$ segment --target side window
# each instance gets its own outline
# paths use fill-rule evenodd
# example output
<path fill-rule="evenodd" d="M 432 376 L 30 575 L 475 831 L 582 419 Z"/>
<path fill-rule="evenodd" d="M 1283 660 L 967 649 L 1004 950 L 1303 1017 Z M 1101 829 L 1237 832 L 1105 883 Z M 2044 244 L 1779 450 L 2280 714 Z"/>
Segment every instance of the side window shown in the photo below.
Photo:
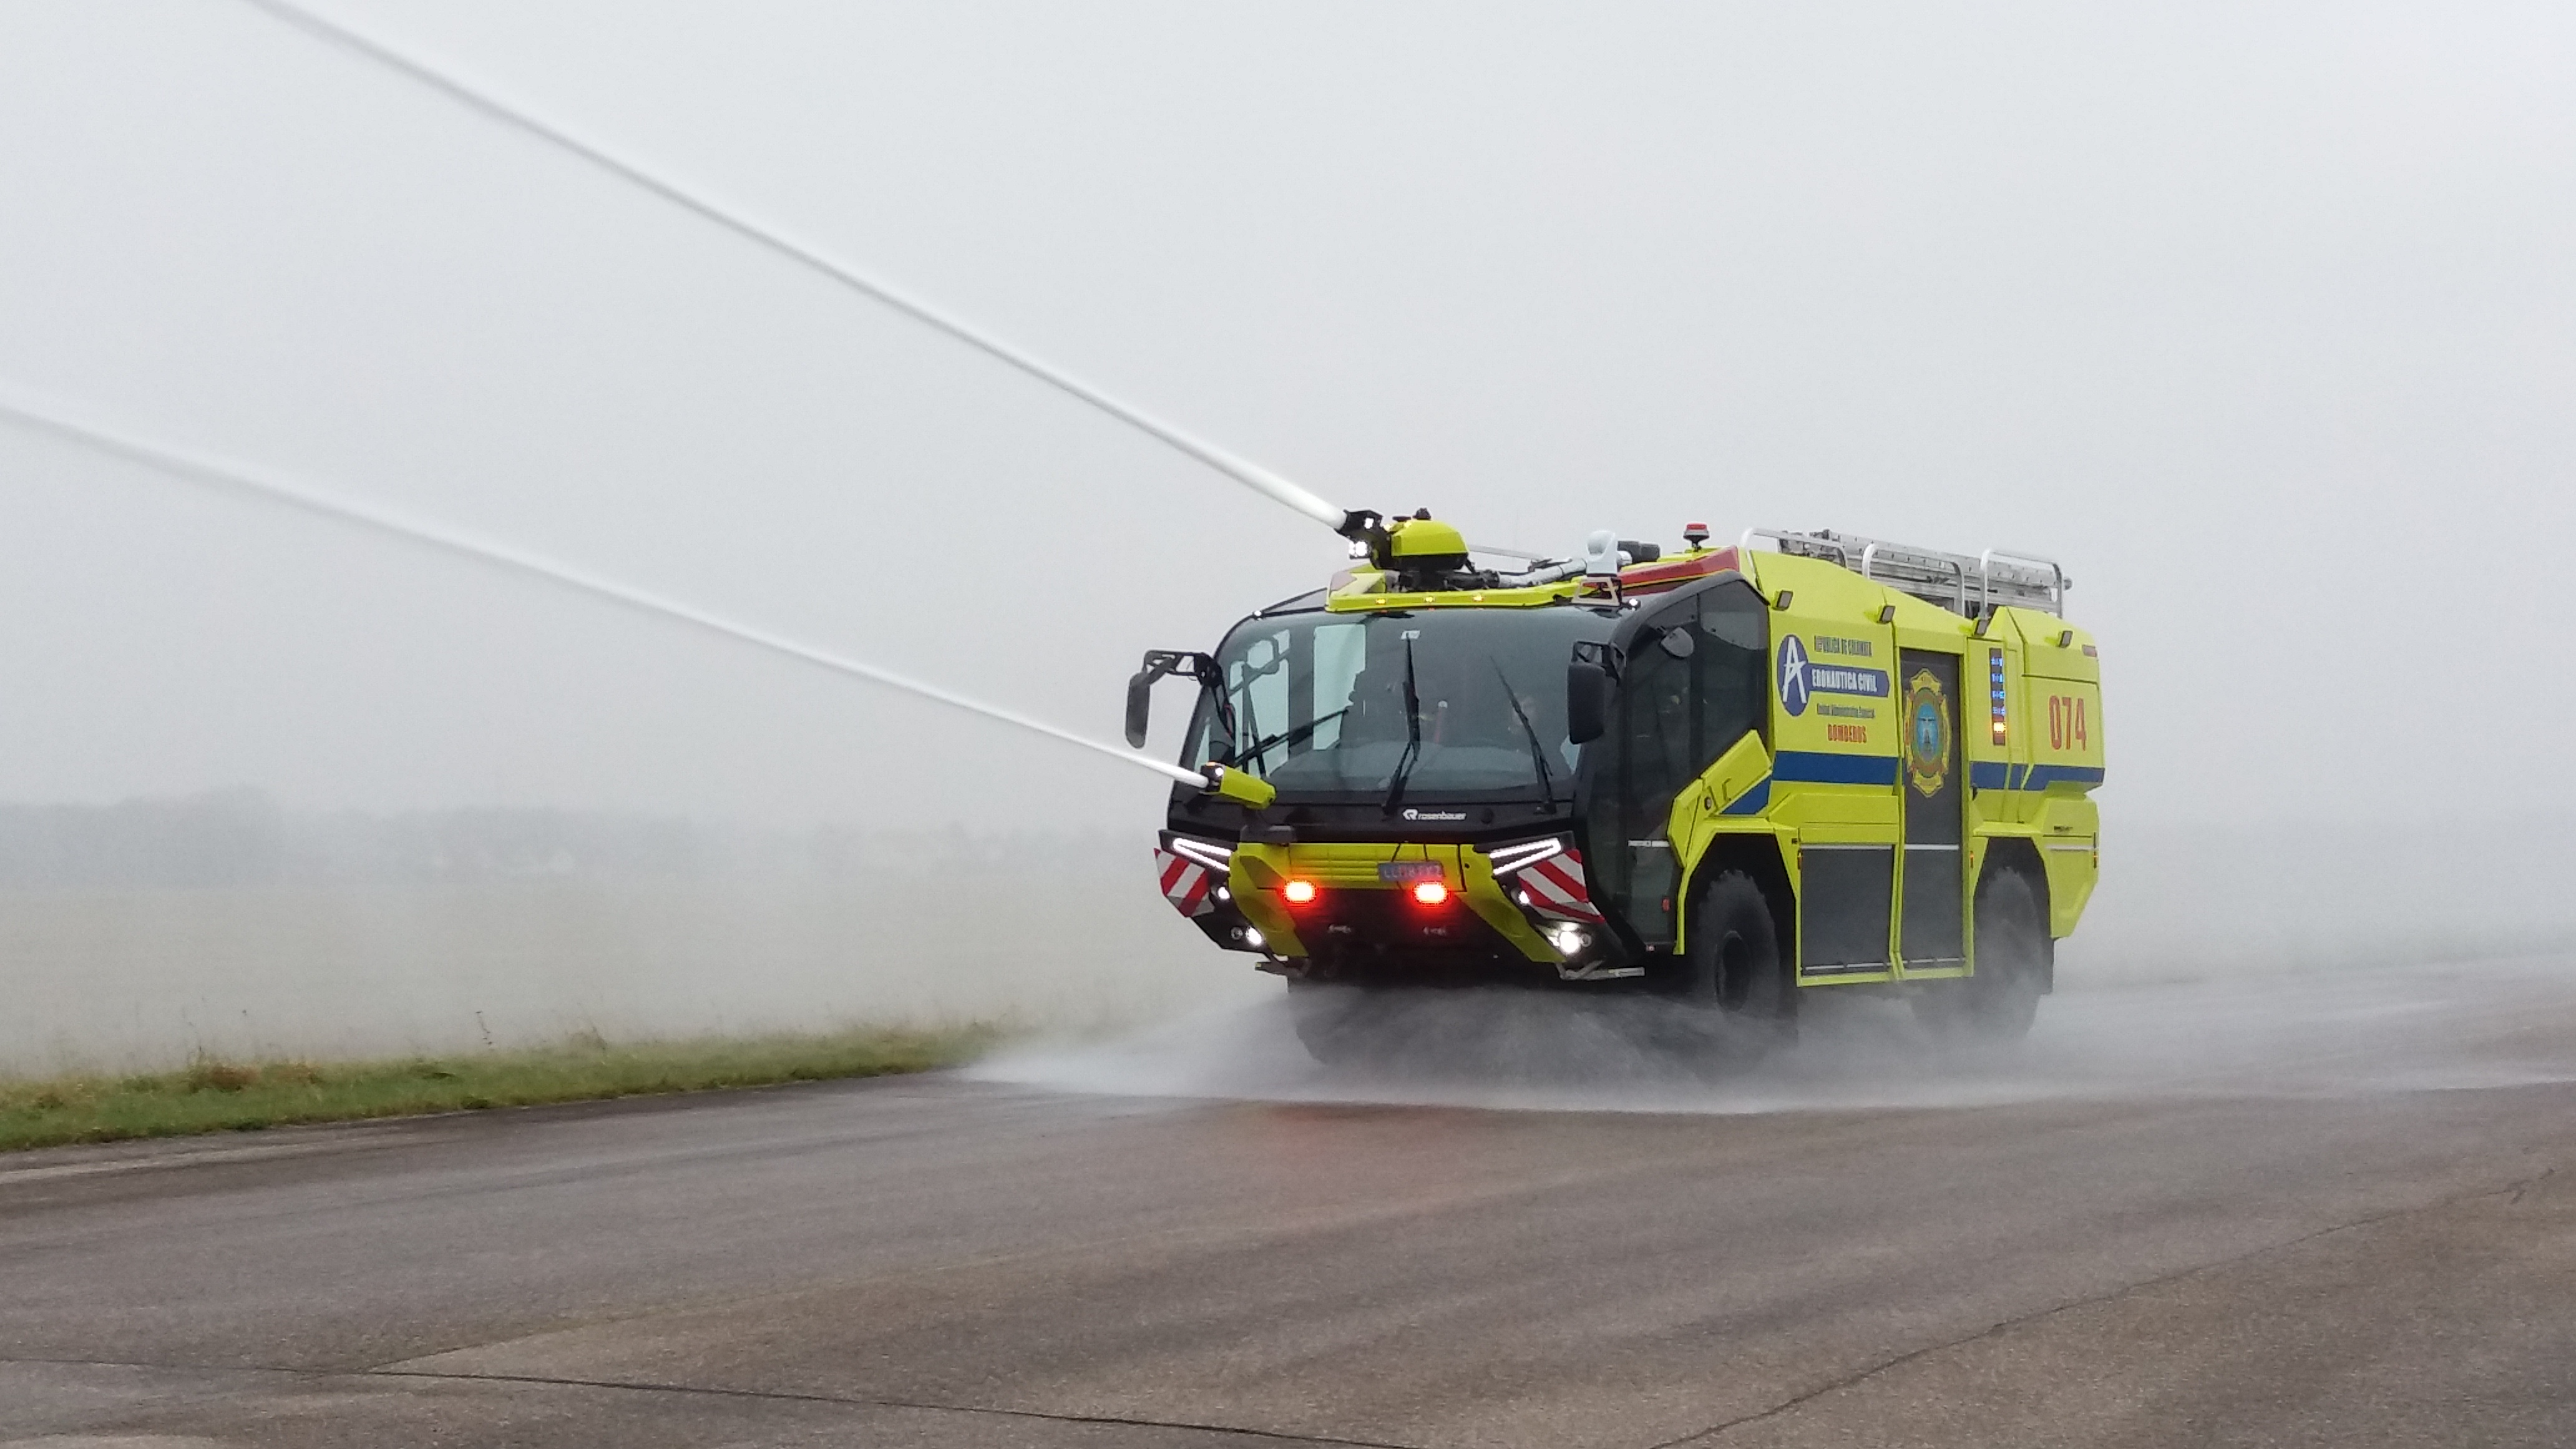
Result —
<path fill-rule="evenodd" d="M 1736 583 L 1701 595 L 1697 646 L 1691 658 L 1695 703 L 1694 776 L 1735 744 L 1748 731 L 1760 731 L 1768 739 L 1770 673 L 1767 605 L 1750 587 Z"/>
<path fill-rule="evenodd" d="M 1660 645 L 1643 640 L 1628 661 L 1619 692 L 1618 725 L 1624 769 L 1620 792 L 1628 807 L 1631 840 L 1661 832 L 1674 794 L 1697 772 L 1694 762 L 1695 716 L 1692 660 L 1675 657 Z"/>
<path fill-rule="evenodd" d="M 1240 657 L 1228 664 L 1226 686 L 1233 703 L 1241 744 L 1249 744 L 1293 726 L 1289 630 L 1281 628 L 1247 639 Z"/>

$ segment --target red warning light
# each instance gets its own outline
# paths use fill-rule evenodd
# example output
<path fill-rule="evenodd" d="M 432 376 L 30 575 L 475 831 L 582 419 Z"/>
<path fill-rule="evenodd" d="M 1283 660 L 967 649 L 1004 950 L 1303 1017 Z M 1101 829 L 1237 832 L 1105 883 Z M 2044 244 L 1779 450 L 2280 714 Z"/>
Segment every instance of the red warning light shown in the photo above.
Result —
<path fill-rule="evenodd" d="M 1443 881 L 1433 879 L 1416 882 L 1411 888 L 1411 895 L 1416 902 L 1425 906 L 1435 906 L 1445 903 L 1449 896 L 1449 889 Z"/>
<path fill-rule="evenodd" d="M 1283 884 L 1281 891 L 1283 897 L 1288 903 L 1299 905 L 1311 903 L 1316 899 L 1318 892 L 1316 885 L 1311 880 L 1299 879 L 1290 879 Z"/>

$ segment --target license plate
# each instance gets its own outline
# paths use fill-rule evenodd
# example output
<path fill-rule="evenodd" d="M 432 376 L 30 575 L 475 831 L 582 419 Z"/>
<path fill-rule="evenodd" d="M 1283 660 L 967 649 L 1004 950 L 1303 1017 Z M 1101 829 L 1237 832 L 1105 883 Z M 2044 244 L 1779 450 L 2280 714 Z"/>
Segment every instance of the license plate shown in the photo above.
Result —
<path fill-rule="evenodd" d="M 1404 885 L 1425 881 L 1438 881 L 1443 879 L 1443 868 L 1437 861 L 1394 861 L 1379 863 L 1378 876 L 1382 882 Z"/>

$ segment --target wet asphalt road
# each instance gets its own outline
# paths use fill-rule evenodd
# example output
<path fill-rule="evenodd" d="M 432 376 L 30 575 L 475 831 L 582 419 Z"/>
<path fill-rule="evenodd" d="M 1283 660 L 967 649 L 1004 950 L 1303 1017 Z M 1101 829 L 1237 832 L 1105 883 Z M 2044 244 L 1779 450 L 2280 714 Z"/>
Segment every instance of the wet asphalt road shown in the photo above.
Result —
<path fill-rule="evenodd" d="M 2024 1058 L 1964 1068 L 1904 1056 L 1866 1020 L 1843 1037 L 1889 1091 L 1789 1100 L 1811 1064 L 1679 1112 L 1545 1082 L 1538 1106 L 1474 1108 L 1472 1081 L 1385 1088 L 1318 1073 L 1261 1101 L 1076 1093 L 1045 1085 L 947 1076 L 23 1155 L 0 1161 L 0 1445 L 593 1445 L 2283 1445 L 2576 1443 L 2576 964 L 2384 977 L 2366 990 L 2171 988 L 2061 995 Z M 2212 1059 L 2208 1041 L 2260 1011 L 2270 1026 Z M 1250 1090 L 1226 1068 L 1201 1074 L 1198 1091 Z"/>

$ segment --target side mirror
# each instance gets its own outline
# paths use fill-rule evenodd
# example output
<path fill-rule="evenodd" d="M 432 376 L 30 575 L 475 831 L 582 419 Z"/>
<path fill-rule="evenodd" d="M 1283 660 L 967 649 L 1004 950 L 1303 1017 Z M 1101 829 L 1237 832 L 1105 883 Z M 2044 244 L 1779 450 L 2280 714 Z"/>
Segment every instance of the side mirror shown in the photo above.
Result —
<path fill-rule="evenodd" d="M 1602 664 L 1578 660 L 1569 664 L 1567 677 L 1568 737 L 1573 744 L 1584 744 L 1601 737 L 1607 729 L 1613 695 L 1613 680 Z"/>
<path fill-rule="evenodd" d="M 1150 712 L 1152 686 L 1157 676 L 1151 668 L 1138 671 L 1128 682 L 1125 710 L 1124 733 L 1127 744 L 1132 748 L 1142 749 L 1146 741 Z"/>
<path fill-rule="evenodd" d="M 1198 680 L 1203 692 L 1212 692 L 1221 741 L 1232 741 L 1235 731 L 1234 715 L 1221 690 L 1222 673 L 1210 655 L 1185 651 L 1147 650 L 1141 668 L 1129 681 L 1123 734 L 1130 747 L 1141 749 L 1146 742 L 1152 685 L 1168 676 L 1179 674 Z"/>

